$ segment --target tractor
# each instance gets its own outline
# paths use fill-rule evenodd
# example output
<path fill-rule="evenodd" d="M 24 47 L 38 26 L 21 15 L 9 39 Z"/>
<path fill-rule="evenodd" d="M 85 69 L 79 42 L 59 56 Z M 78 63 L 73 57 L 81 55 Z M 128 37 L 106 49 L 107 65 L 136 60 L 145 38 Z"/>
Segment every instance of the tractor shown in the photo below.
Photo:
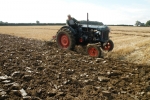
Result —
<path fill-rule="evenodd" d="M 89 56 L 94 57 L 100 57 L 102 53 L 102 51 L 106 51 L 108 52 L 113 50 L 114 46 L 114 45 L 113 41 L 109 39 L 109 35 L 110 31 L 109 27 L 104 25 L 100 26 L 90 26 L 88 23 L 89 22 L 88 17 L 88 12 L 87 14 L 87 25 L 81 25 L 77 24 L 77 28 L 75 29 L 69 26 L 64 26 L 59 29 L 55 37 L 57 45 L 60 49 L 67 50 L 74 50 L 75 46 L 78 45 L 84 46 L 86 47 L 86 51 Z"/>

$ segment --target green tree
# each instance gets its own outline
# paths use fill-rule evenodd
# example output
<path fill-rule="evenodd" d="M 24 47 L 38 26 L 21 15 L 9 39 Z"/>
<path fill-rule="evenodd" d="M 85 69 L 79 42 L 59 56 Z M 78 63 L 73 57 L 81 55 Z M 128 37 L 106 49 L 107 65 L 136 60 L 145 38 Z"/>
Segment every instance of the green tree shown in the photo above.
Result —
<path fill-rule="evenodd" d="M 141 24 L 141 22 L 140 21 L 136 21 L 135 26 L 140 26 Z"/>
<path fill-rule="evenodd" d="M 39 24 L 41 22 L 37 20 L 36 23 L 37 24 Z"/>
<path fill-rule="evenodd" d="M 146 26 L 150 26 L 150 21 L 149 19 L 146 23 Z"/>
<path fill-rule="evenodd" d="M 3 21 L 0 21 L 0 23 L 3 23 Z"/>
<path fill-rule="evenodd" d="M 140 26 L 145 26 L 145 23 L 141 23 Z"/>

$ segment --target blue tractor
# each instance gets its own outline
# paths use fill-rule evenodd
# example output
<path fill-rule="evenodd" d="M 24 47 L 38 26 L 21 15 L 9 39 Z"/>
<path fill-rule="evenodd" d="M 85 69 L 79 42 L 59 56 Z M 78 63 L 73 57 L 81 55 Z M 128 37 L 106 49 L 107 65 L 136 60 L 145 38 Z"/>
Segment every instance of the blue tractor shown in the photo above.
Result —
<path fill-rule="evenodd" d="M 81 25 L 77 24 L 77 28 L 75 29 L 69 26 L 64 26 L 59 29 L 56 35 L 56 42 L 59 48 L 66 50 L 74 50 L 76 44 L 77 45 L 86 46 L 86 50 L 87 54 L 93 57 L 100 57 L 102 52 L 102 50 L 107 51 L 112 51 L 114 47 L 114 43 L 113 42 L 109 37 L 110 30 L 108 26 L 102 25 L 103 26 L 93 25 L 89 25 L 88 22 L 89 24 L 88 17 L 88 13 L 87 16 L 87 25 Z"/>

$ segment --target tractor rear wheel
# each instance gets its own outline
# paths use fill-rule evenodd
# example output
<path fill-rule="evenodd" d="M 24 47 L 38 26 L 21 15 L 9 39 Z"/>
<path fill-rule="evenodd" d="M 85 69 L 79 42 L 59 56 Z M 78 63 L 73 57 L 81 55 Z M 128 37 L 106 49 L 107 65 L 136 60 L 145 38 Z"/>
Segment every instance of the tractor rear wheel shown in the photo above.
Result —
<path fill-rule="evenodd" d="M 104 46 L 102 43 L 102 48 L 104 51 L 108 51 L 108 52 L 113 50 L 114 46 L 114 44 L 112 40 L 108 40 L 106 44 Z"/>
<path fill-rule="evenodd" d="M 73 50 L 75 46 L 75 39 L 73 34 L 69 29 L 65 28 L 60 30 L 59 30 L 56 37 L 56 42 L 59 48 L 66 50 Z"/>
<path fill-rule="evenodd" d="M 99 47 L 96 45 L 88 45 L 87 47 L 87 51 L 86 49 L 88 55 L 92 57 L 100 57 L 101 56 L 101 52 L 100 47 Z"/>

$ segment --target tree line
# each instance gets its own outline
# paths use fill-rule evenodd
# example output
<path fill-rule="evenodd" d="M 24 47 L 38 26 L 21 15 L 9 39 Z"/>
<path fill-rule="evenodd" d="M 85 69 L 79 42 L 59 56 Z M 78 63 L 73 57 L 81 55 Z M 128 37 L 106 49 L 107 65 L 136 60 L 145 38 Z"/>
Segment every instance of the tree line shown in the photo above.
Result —
<path fill-rule="evenodd" d="M 8 26 L 6 25 L 11 26 L 21 26 L 28 25 L 26 26 L 31 25 L 31 26 L 34 25 L 66 25 L 66 23 L 40 23 L 40 21 L 36 21 L 36 23 L 12 23 L 4 22 L 0 21 L 0 25 L 3 26 Z M 94 21 L 89 21 L 88 24 L 91 25 L 103 25 L 103 23 L 102 22 Z M 81 25 L 82 24 L 87 24 L 87 21 L 81 20 L 83 21 L 79 21 Z"/>
<path fill-rule="evenodd" d="M 40 25 L 38 26 L 43 25 L 66 25 L 66 23 L 41 23 L 38 21 L 35 22 L 37 23 L 11 23 L 0 21 L 0 26 L 35 26 Z M 149 20 L 145 23 L 143 23 L 139 21 L 136 21 L 135 26 L 145 26 L 149 27 L 150 25 L 150 20 Z M 95 21 L 89 21 L 88 24 L 91 25 L 105 25 L 101 22 Z M 123 24 L 119 25 L 107 25 L 110 26 L 134 26 L 132 25 L 126 25 Z M 81 23 L 79 24 L 87 24 L 87 21 L 83 20 L 79 22 Z"/>
<path fill-rule="evenodd" d="M 150 20 L 149 20 L 145 23 L 143 23 L 139 21 L 136 21 L 135 26 L 145 26 L 150 27 Z"/>
<path fill-rule="evenodd" d="M 37 23 L 12 23 L 4 22 L 0 21 L 0 26 L 39 26 L 52 25 L 66 25 L 66 23 L 41 23 L 38 21 L 35 22 Z"/>

